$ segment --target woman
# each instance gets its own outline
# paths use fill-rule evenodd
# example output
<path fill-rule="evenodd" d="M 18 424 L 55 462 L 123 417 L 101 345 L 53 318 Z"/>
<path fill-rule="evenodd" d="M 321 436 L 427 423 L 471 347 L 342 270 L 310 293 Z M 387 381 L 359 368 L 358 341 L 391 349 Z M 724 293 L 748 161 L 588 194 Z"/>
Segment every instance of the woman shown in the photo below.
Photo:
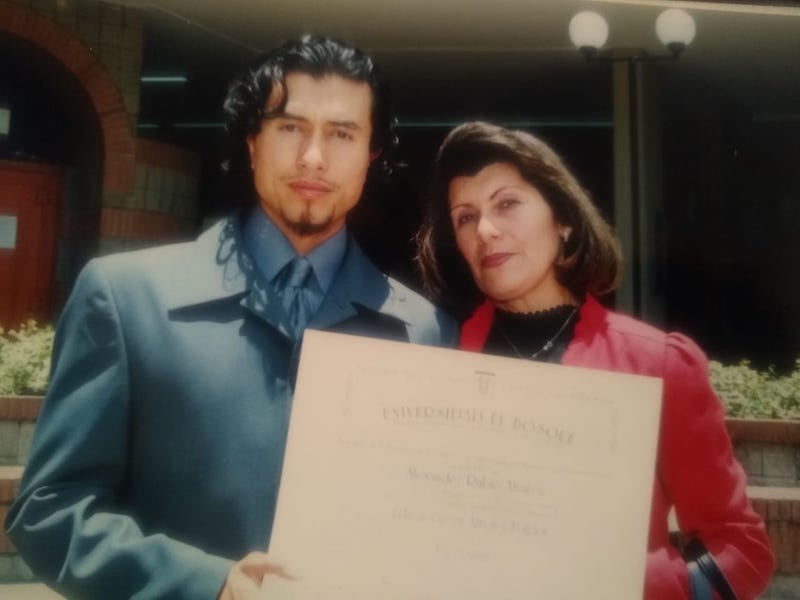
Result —
<path fill-rule="evenodd" d="M 531 135 L 483 123 L 467 123 L 449 133 L 438 153 L 427 218 L 418 235 L 418 260 L 428 290 L 450 308 L 477 307 L 462 326 L 461 348 L 520 358 L 662 377 L 664 386 L 661 427 L 651 515 L 645 591 L 646 599 L 674 599 L 700 596 L 701 586 L 713 586 L 721 598 L 752 599 L 765 588 L 772 571 L 773 561 L 762 522 L 745 496 L 746 477 L 735 458 L 724 426 L 722 406 L 709 385 L 705 356 L 693 342 L 680 334 L 664 333 L 642 322 L 604 309 L 596 298 L 613 290 L 619 282 L 621 257 L 614 233 L 560 159 L 546 144 Z M 685 559 L 670 542 L 667 513 L 674 507 L 681 529 L 692 540 Z"/>

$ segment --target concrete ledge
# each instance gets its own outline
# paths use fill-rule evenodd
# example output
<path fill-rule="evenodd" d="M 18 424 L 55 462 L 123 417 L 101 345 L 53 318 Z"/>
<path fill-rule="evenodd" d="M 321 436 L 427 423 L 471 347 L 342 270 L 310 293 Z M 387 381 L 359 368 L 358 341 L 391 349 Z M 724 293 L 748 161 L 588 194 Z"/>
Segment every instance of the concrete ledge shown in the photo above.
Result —
<path fill-rule="evenodd" d="M 42 396 L 0 396 L 0 421 L 28 421 L 32 422 L 36 420 L 40 411 L 43 400 Z"/>
<path fill-rule="evenodd" d="M 800 421 L 796 421 L 765 419 L 742 419 L 728 418 L 725 422 L 729 434 L 733 442 L 757 442 L 781 444 L 800 444 Z"/>

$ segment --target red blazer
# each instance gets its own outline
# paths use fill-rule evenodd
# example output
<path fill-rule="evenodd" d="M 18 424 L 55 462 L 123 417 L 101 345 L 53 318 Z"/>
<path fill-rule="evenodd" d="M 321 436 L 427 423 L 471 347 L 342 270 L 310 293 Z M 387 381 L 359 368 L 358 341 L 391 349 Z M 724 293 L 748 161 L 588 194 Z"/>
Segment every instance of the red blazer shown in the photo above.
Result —
<path fill-rule="evenodd" d="M 724 411 L 709 382 L 706 357 L 693 341 L 680 334 L 666 333 L 635 319 L 607 310 L 588 295 L 571 341 L 562 358 L 562 364 L 653 376 L 663 378 L 664 386 L 659 445 L 651 514 L 645 593 L 647 600 L 672 600 L 689 597 L 688 573 L 684 561 L 668 539 L 668 512 L 674 506 L 681 532 L 701 539 L 741 600 L 754 599 L 766 586 L 773 571 L 773 560 L 762 519 L 754 512 L 746 494 L 746 475 L 734 457 L 731 443 L 724 425 Z M 461 349 L 481 351 L 489 333 L 494 317 L 494 305 L 487 301 L 462 325 Z"/>

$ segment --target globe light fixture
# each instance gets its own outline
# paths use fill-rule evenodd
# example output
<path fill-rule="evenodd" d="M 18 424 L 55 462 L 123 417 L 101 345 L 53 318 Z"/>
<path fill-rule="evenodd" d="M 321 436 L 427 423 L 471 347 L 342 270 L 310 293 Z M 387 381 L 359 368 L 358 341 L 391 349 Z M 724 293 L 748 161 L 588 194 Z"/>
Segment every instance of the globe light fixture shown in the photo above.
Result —
<path fill-rule="evenodd" d="M 609 37 L 609 24 L 601 14 L 591 11 L 578 12 L 570 20 L 568 30 L 571 42 L 589 62 L 612 64 L 612 82 L 614 135 L 613 148 L 615 160 L 614 179 L 614 203 L 615 225 L 625 256 L 630 257 L 626 267 L 625 284 L 618 290 L 617 301 L 635 314 L 639 314 L 647 301 L 646 279 L 652 275 L 647 259 L 648 244 L 652 244 L 655 228 L 652 213 L 642 202 L 647 202 L 647 181 L 645 147 L 649 153 L 658 142 L 654 142 L 651 131 L 657 127 L 655 119 L 648 116 L 650 96 L 655 94 L 652 75 L 656 61 L 676 61 L 693 40 L 696 33 L 695 21 L 686 11 L 670 8 L 661 13 L 655 21 L 655 34 L 668 51 L 658 54 L 650 53 L 643 47 L 606 47 Z M 639 85 L 642 76 L 650 77 L 650 85 Z"/>
<path fill-rule="evenodd" d="M 655 26 L 657 36 L 670 53 L 666 55 L 649 55 L 643 50 L 633 55 L 618 57 L 610 50 L 603 52 L 602 49 L 609 37 L 609 26 L 606 20 L 601 14 L 591 11 L 583 11 L 573 15 L 568 28 L 570 40 L 588 60 L 596 59 L 603 60 L 660 60 L 677 59 L 695 37 L 696 27 L 693 18 L 684 10 L 671 8 L 664 11 L 658 16 Z"/>
<path fill-rule="evenodd" d="M 569 35 L 572 42 L 580 51 L 586 55 L 593 55 L 597 53 L 602 46 L 604 46 L 608 38 L 609 30 L 608 24 L 603 16 L 595 12 L 589 11 L 582 11 L 573 16 L 569 24 Z"/>
<path fill-rule="evenodd" d="M 692 17 L 685 11 L 678 9 L 667 9 L 658 16 L 655 26 L 657 36 L 662 43 L 674 54 L 679 54 L 693 41 L 696 31 L 695 23 Z"/>

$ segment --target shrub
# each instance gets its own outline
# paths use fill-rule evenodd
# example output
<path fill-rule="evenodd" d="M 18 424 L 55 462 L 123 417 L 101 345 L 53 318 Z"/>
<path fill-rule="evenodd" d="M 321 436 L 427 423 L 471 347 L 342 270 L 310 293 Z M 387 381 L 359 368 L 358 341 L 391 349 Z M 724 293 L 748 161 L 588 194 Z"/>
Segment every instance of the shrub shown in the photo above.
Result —
<path fill-rule="evenodd" d="M 44 393 L 48 384 L 50 365 L 50 357 L 54 332 L 51 325 L 40 325 L 31 320 L 21 326 L 19 330 L 5 332 L 0 328 L 0 394 L 17 395 L 40 395 Z"/>
<path fill-rule="evenodd" d="M 800 359 L 797 359 L 795 370 L 787 375 L 778 375 L 772 369 L 756 370 L 747 359 L 733 365 L 725 365 L 713 360 L 709 362 L 711 384 L 725 406 L 727 416 L 742 418 L 763 418 L 800 420 Z M 31 320 L 21 326 L 19 330 L 4 332 L 0 329 L 0 394 L 21 395 L 27 394 L 42 395 L 46 391 L 50 368 L 50 357 L 54 333 L 52 325 L 40 325 Z"/>
<path fill-rule="evenodd" d="M 715 361 L 710 361 L 710 376 L 712 385 L 725 406 L 727 415 L 731 417 L 747 418 L 800 419 L 800 359 L 797 359 L 795 370 L 787 375 L 778 375 L 771 369 L 760 371 L 754 369 L 749 361 L 744 360 L 734 365 L 727 366 Z"/>

